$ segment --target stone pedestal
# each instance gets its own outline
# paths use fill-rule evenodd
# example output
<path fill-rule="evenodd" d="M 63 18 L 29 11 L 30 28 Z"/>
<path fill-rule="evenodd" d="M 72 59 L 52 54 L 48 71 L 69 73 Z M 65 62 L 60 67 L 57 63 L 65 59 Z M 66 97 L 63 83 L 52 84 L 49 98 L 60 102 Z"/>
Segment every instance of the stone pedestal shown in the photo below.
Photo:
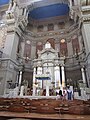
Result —
<path fill-rule="evenodd" d="M 24 94 L 24 86 L 21 86 L 20 96 L 23 96 Z"/>
<path fill-rule="evenodd" d="M 78 99 L 79 97 L 78 92 L 74 92 L 74 99 Z"/>
<path fill-rule="evenodd" d="M 46 85 L 46 96 L 49 96 L 49 87 L 50 86 Z"/>
<path fill-rule="evenodd" d="M 81 99 L 83 100 L 87 100 L 87 96 L 86 93 L 85 88 L 80 88 L 81 90 Z"/>

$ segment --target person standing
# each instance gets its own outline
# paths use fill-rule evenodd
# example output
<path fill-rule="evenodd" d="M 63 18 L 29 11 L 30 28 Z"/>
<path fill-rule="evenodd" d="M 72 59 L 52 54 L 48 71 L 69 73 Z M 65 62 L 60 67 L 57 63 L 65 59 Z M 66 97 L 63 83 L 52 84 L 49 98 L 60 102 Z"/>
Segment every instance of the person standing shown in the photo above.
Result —
<path fill-rule="evenodd" d="M 63 97 L 62 90 L 59 90 L 59 95 L 61 100 Z"/>
<path fill-rule="evenodd" d="M 67 92 L 66 90 L 63 90 L 63 100 L 66 100 Z"/>
<path fill-rule="evenodd" d="M 71 88 L 70 90 L 70 86 L 67 90 L 67 98 L 68 100 L 72 100 L 72 95 L 73 97 L 72 93 L 73 95 Z"/>

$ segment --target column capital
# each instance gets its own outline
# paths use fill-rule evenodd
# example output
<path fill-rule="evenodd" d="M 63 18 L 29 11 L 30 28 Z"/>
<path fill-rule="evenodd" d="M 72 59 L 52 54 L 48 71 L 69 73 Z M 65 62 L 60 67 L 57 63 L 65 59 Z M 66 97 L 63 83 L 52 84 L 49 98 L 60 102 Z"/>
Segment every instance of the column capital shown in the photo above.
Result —
<path fill-rule="evenodd" d="M 36 66 L 33 66 L 33 70 L 36 70 Z"/>
<path fill-rule="evenodd" d="M 59 63 L 55 63 L 54 66 L 55 67 L 59 67 L 61 65 Z"/>
<path fill-rule="evenodd" d="M 65 64 L 62 64 L 59 66 L 64 67 L 65 67 Z"/>
<path fill-rule="evenodd" d="M 82 66 L 81 71 L 84 72 L 84 67 L 83 68 Z"/>
<path fill-rule="evenodd" d="M 22 71 L 20 71 L 20 75 L 22 75 Z"/>

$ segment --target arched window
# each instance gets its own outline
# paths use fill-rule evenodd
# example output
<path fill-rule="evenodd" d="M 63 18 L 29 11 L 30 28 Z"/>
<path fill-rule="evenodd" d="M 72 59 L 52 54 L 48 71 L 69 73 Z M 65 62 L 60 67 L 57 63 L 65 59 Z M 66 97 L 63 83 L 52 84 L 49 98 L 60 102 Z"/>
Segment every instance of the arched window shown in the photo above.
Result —
<path fill-rule="evenodd" d="M 66 39 L 62 39 L 61 41 L 60 39 L 60 56 L 67 56 L 68 55 L 67 44 L 65 40 Z"/>
<path fill-rule="evenodd" d="M 63 22 L 59 22 L 58 25 L 59 30 L 60 29 L 64 29 L 65 27 L 65 23 Z"/>
<path fill-rule="evenodd" d="M 52 38 L 51 38 L 46 41 L 50 43 L 52 48 L 55 49 L 55 40 Z"/>
<path fill-rule="evenodd" d="M 28 30 L 33 31 L 33 25 L 29 23 L 28 22 L 27 28 Z"/>
<path fill-rule="evenodd" d="M 37 31 L 40 32 L 44 31 L 43 30 L 43 25 L 41 25 L 37 27 Z"/>
<path fill-rule="evenodd" d="M 72 42 L 73 50 L 73 54 L 75 54 L 79 52 L 80 52 L 79 42 L 78 39 L 77 35 L 74 35 L 72 38 Z"/>

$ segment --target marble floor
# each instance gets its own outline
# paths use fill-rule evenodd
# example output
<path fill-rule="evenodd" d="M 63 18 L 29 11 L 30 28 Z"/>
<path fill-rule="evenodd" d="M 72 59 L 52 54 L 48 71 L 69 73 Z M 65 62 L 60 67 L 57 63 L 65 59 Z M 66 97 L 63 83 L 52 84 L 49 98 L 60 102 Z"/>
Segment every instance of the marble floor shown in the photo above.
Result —
<path fill-rule="evenodd" d="M 9 119 L 14 120 L 25 120 L 23 119 L 28 120 L 90 120 L 90 115 L 75 115 L 61 114 L 45 114 L 31 113 L 22 113 L 8 112 L 0 112 L 0 120 L 11 120 Z"/>

